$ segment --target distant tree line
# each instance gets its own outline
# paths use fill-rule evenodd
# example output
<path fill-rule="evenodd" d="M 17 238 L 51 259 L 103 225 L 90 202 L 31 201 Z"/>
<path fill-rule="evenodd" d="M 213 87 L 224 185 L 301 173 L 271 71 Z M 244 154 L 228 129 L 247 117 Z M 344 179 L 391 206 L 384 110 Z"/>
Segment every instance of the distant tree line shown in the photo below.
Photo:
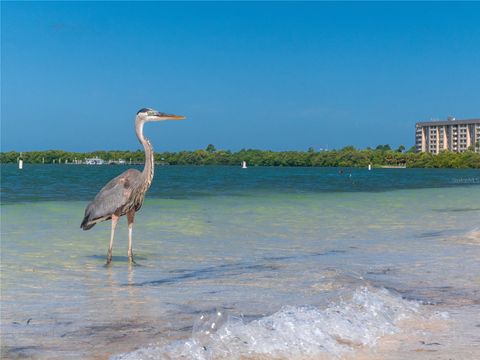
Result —
<path fill-rule="evenodd" d="M 192 151 L 168 152 L 160 152 L 155 154 L 155 161 L 173 165 L 232 165 L 239 166 L 243 160 L 250 166 L 278 166 L 353 167 L 367 167 L 370 163 L 373 167 L 388 166 L 400 166 L 424 168 L 480 168 L 480 154 L 471 150 L 461 153 L 456 153 L 445 151 L 437 155 L 426 153 L 416 153 L 414 146 L 406 151 L 403 145 L 394 150 L 388 145 L 380 145 L 375 148 L 357 149 L 351 145 L 338 150 L 320 151 L 310 148 L 306 151 L 273 151 L 265 150 L 245 149 L 235 152 L 227 150 L 217 150 L 214 145 L 210 144 L 205 149 Z M 98 157 L 106 161 L 117 161 L 122 159 L 129 163 L 144 163 L 144 150 L 130 151 L 97 151 L 85 153 L 56 150 L 47 151 L 35 151 L 22 153 L 22 158 L 25 163 L 46 164 L 84 161 L 87 158 Z M 17 152 L 0 152 L 0 163 L 16 163 L 21 155 Z"/>

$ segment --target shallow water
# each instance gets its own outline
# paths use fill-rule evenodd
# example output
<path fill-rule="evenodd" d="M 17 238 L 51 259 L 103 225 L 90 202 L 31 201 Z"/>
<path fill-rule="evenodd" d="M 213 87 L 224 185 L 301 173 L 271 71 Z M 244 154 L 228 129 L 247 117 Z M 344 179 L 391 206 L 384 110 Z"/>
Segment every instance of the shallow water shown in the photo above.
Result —
<path fill-rule="evenodd" d="M 478 170 L 359 170 L 274 168 L 172 167 L 157 168 L 156 179 L 136 220 L 133 243 L 137 266 L 128 266 L 126 255 L 127 228 L 124 219 L 117 228 L 113 265 L 104 267 L 110 227 L 106 222 L 85 232 L 78 229 L 87 201 L 112 177 L 125 169 L 119 166 L 27 166 L 22 173 L 12 166 L 2 166 L 1 253 L 1 306 L 2 358 L 70 359 L 83 358 L 147 359 L 180 358 L 336 358 L 436 358 L 452 354 L 452 358 L 472 359 L 480 357 L 480 191 Z"/>

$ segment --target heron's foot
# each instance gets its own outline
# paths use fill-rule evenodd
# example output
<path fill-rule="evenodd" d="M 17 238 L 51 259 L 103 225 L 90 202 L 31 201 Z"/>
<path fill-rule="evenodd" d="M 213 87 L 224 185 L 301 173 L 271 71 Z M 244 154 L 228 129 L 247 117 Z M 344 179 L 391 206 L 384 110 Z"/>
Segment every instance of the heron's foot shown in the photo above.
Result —
<path fill-rule="evenodd" d="M 110 265 L 112 261 L 112 254 L 108 254 L 107 257 L 106 265 Z"/>
<path fill-rule="evenodd" d="M 134 264 L 132 265 L 136 265 L 136 263 L 133 257 L 133 253 L 129 253 L 131 254 L 128 254 L 128 259 L 129 263 Z"/>

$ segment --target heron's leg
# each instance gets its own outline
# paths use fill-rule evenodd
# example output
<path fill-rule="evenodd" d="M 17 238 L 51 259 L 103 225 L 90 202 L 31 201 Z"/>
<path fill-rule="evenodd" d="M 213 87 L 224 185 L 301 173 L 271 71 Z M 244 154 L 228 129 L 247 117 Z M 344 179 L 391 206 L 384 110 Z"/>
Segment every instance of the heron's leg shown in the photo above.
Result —
<path fill-rule="evenodd" d="M 127 213 L 128 225 L 128 256 L 129 262 L 135 263 L 133 258 L 132 243 L 132 235 L 135 212 L 133 209 L 132 211 L 131 211 Z"/>
<path fill-rule="evenodd" d="M 119 217 L 115 215 L 112 215 L 111 221 L 112 219 L 111 232 L 111 237 L 108 251 L 107 256 L 107 265 L 111 263 L 112 259 L 112 257 L 113 243 L 115 230 Z"/>

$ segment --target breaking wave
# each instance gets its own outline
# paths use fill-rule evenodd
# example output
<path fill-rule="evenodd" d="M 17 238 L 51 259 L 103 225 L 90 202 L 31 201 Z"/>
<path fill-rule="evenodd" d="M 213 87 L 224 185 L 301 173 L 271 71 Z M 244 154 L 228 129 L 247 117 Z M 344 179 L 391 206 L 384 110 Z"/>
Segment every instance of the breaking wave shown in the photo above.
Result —
<path fill-rule="evenodd" d="M 323 309 L 311 306 L 286 306 L 274 314 L 248 322 L 240 318 L 225 315 L 222 311 L 202 315 L 194 325 L 191 338 L 173 342 L 165 346 L 148 346 L 129 353 L 117 355 L 110 359 L 114 360 L 194 359 L 199 360 L 257 358 L 293 359 L 297 358 L 306 359 L 322 357 L 340 357 L 351 352 L 360 347 L 373 347 L 382 336 L 399 332 L 398 321 L 411 316 L 417 312 L 418 303 L 405 300 L 383 289 L 376 291 L 363 286 L 355 290 L 349 299 L 341 299 Z"/>

